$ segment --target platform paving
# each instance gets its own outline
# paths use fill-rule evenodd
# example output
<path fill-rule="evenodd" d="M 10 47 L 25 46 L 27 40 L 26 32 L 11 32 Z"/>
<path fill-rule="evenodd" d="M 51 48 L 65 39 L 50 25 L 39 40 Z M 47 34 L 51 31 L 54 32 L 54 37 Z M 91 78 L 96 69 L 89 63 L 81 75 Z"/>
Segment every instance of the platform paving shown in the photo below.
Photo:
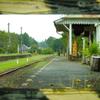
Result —
<path fill-rule="evenodd" d="M 67 61 L 66 57 L 62 57 L 64 56 L 60 57 L 56 57 L 46 65 L 40 69 L 40 70 L 36 72 L 34 77 L 31 77 L 33 81 L 32 82 L 32 87 L 37 88 L 63 88 L 70 87 L 75 88 L 73 87 L 78 88 L 85 88 L 86 86 L 90 86 L 91 84 L 87 81 L 91 81 L 90 80 L 94 82 L 96 78 L 100 78 L 100 74 L 99 72 L 95 72 L 91 71 L 91 70 L 90 66 L 82 64 L 81 62 Z"/>

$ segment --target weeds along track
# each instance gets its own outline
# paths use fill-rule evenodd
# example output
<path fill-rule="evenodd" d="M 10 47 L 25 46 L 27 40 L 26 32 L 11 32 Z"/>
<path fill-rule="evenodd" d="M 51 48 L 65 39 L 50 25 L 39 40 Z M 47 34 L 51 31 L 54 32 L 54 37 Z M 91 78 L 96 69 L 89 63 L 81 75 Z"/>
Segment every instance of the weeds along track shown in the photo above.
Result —
<path fill-rule="evenodd" d="M 8 71 L 6 71 L 0 74 L 0 78 L 1 77 L 8 75 L 12 73 L 14 73 L 19 70 L 23 69 L 27 67 L 29 68 L 31 65 L 34 65 L 40 62 L 45 61 L 46 61 L 53 58 L 53 56 L 49 56 L 49 57 L 42 58 L 38 60 L 28 63 L 30 64 L 26 64 L 23 66 L 18 68 L 12 69 Z"/>

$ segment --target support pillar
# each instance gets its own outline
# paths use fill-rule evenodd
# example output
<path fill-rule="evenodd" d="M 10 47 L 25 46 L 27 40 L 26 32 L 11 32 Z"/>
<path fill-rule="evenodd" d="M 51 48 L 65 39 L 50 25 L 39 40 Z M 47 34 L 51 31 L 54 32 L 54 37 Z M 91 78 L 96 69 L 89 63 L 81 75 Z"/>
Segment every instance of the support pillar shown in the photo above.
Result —
<path fill-rule="evenodd" d="M 72 55 L 72 24 L 70 24 L 69 27 L 69 54 Z"/>
<path fill-rule="evenodd" d="M 63 24 L 67 31 L 69 32 L 68 37 L 69 38 L 68 41 L 67 54 L 69 59 L 71 58 L 69 58 L 72 54 L 72 23 L 71 25 L 70 23 L 68 28 L 65 24 Z"/>
<path fill-rule="evenodd" d="M 100 43 L 100 24 L 97 24 L 96 27 L 96 42 L 99 43 Z"/>
<path fill-rule="evenodd" d="M 82 38 L 83 42 L 83 50 L 84 52 L 85 46 L 85 38 Z M 85 63 L 85 56 L 83 52 L 82 58 L 82 63 Z"/>
<path fill-rule="evenodd" d="M 69 39 L 69 34 L 67 33 L 66 37 L 67 35 L 66 40 L 66 45 L 67 43 L 66 47 L 67 59 L 68 61 L 69 55 L 69 42 L 68 37 Z"/>

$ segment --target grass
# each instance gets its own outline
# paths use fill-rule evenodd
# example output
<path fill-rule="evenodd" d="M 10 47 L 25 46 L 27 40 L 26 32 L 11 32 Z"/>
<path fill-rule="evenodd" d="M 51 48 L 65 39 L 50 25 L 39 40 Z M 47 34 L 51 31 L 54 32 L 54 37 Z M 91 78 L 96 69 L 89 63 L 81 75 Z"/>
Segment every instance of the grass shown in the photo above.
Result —
<path fill-rule="evenodd" d="M 31 53 L 25 53 L 21 54 L 15 53 L 11 53 L 13 54 L 0 54 L 0 56 L 13 56 L 22 55 L 26 55 Z"/>
<path fill-rule="evenodd" d="M 21 70 L 14 72 L 16 73 L 10 74 L 5 77 L 0 78 L 0 87 L 15 87 L 13 88 L 17 87 L 16 88 L 18 87 L 18 89 L 21 85 L 22 84 L 26 81 L 27 78 L 31 76 L 37 71 L 47 64 L 49 61 L 50 60 L 46 60 L 42 61 L 33 65 L 29 67 L 23 68 L 25 69 L 19 69 Z"/>
<path fill-rule="evenodd" d="M 34 56 L 26 58 L 23 58 L 11 60 L 2 62 L 0 62 L 0 73 L 11 70 L 17 68 L 22 67 L 22 66 L 30 63 L 34 61 L 39 60 L 43 58 L 50 56 L 48 55 L 34 55 Z"/>

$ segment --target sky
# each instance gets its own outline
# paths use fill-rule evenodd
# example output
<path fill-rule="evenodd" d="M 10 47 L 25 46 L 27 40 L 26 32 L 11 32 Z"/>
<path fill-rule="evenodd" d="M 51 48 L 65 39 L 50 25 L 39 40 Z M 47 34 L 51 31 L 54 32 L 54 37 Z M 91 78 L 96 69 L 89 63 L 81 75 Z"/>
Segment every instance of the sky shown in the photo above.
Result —
<path fill-rule="evenodd" d="M 10 23 L 10 32 L 14 32 L 18 34 L 20 34 L 21 32 L 20 28 L 22 27 L 22 33 L 25 33 L 25 32 L 28 33 L 29 36 L 33 37 L 36 41 L 40 42 L 43 41 L 49 37 L 52 36 L 56 38 L 60 38 L 61 36 L 58 34 L 57 33 L 54 25 L 53 22 L 54 21 L 64 16 L 62 15 L 0 15 L 0 30 L 8 31 L 8 23 Z"/>

